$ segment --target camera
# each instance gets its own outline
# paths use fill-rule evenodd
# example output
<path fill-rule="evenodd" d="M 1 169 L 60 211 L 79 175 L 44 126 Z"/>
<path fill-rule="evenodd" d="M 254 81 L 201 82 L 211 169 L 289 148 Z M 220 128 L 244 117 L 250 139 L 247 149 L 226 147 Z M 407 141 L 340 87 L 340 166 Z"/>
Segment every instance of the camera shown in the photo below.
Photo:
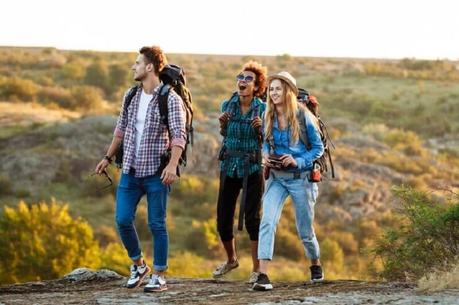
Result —
<path fill-rule="evenodd" d="M 271 168 L 273 168 L 277 170 L 281 170 L 283 167 L 283 163 L 281 159 L 283 155 L 271 154 L 270 154 L 268 158 L 269 163 Z"/>

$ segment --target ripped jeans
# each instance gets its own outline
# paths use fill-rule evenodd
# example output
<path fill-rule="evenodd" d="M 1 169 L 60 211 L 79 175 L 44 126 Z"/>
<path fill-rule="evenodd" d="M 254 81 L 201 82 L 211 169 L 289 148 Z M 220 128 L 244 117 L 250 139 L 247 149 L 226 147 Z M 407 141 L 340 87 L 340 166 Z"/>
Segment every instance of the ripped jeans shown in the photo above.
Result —
<path fill-rule="evenodd" d="M 318 192 L 318 184 L 309 182 L 307 177 L 298 179 L 288 178 L 276 178 L 272 173 L 266 183 L 265 192 L 263 196 L 263 214 L 260 226 L 259 234 L 258 259 L 268 260 L 272 260 L 274 249 L 274 242 L 277 225 L 279 221 L 286 198 L 290 195 L 294 205 L 297 231 L 305 250 L 306 256 L 310 259 L 319 259 L 320 255 L 319 245 L 313 228 L 314 208 Z"/>

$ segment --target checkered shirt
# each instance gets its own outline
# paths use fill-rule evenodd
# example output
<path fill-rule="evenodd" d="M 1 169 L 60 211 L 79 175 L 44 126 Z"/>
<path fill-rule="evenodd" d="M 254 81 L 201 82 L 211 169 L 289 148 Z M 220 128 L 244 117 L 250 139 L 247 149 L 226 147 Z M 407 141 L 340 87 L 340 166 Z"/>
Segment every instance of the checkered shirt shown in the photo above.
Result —
<path fill-rule="evenodd" d="M 186 119 L 185 112 L 181 98 L 171 89 L 168 98 L 168 107 L 169 133 L 166 125 L 161 122 L 158 99 L 158 94 L 161 84 L 154 89 L 153 97 L 148 106 L 146 118 L 138 156 L 135 153 L 135 141 L 136 131 L 135 126 L 142 88 L 138 88 L 136 93 L 126 111 L 124 105 L 126 98 L 123 98 L 123 105 L 115 127 L 114 135 L 124 139 L 123 173 L 128 174 L 131 168 L 135 168 L 135 177 L 144 177 L 154 175 L 160 166 L 160 157 L 169 147 L 178 146 L 184 149 L 186 142 L 186 137 L 185 123 Z"/>

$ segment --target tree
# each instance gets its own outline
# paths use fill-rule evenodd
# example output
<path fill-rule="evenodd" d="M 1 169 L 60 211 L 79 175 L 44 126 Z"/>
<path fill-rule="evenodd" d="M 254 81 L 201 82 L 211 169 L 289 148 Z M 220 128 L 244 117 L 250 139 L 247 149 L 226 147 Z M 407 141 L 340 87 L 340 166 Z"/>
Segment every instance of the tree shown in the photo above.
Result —
<path fill-rule="evenodd" d="M 94 238 L 92 229 L 88 223 L 80 218 L 74 219 L 70 216 L 67 205 L 61 205 L 54 202 L 50 204 L 43 203 L 28 205 L 21 201 L 16 208 L 6 206 L 0 221 L 0 282 L 7 283 L 39 280 L 57 278 L 79 267 L 97 268 L 100 264 L 100 251 L 98 243 Z"/>

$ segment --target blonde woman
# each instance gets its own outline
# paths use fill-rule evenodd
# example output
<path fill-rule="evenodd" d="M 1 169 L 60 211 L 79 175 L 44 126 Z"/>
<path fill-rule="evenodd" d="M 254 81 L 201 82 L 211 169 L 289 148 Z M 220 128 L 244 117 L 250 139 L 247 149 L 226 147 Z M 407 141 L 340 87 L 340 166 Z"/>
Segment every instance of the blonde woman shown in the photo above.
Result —
<path fill-rule="evenodd" d="M 323 271 L 319 260 L 320 254 L 319 245 L 313 229 L 314 207 L 318 193 L 318 184 L 309 181 L 311 171 L 315 160 L 322 155 L 324 148 L 321 140 L 317 121 L 313 114 L 297 102 L 298 90 L 295 79 L 287 72 L 281 72 L 268 78 L 268 88 L 267 107 L 264 118 L 263 164 L 270 170 L 263 198 L 263 214 L 259 234 L 258 258 L 260 262 L 260 273 L 257 280 L 253 285 L 253 289 L 262 291 L 274 289 L 267 275 L 268 265 L 273 256 L 275 233 L 286 198 L 290 195 L 294 204 L 297 230 L 304 247 L 306 255 L 311 261 L 311 281 L 320 281 L 324 279 Z M 300 135 L 303 126 L 303 133 L 306 133 L 308 143 L 303 143 Z"/>

